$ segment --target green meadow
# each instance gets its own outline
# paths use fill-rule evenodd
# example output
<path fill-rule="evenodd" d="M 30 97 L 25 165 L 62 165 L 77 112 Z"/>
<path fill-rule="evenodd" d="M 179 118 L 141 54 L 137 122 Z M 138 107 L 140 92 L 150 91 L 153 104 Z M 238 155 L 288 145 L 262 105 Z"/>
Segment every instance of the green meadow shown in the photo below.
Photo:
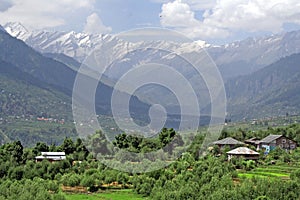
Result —
<path fill-rule="evenodd" d="M 134 193 L 132 190 L 128 189 L 123 189 L 125 190 L 110 190 L 103 192 L 99 193 L 87 194 L 66 194 L 66 196 L 67 200 L 136 200 L 147 199 L 149 198 L 144 198 L 140 195 Z"/>

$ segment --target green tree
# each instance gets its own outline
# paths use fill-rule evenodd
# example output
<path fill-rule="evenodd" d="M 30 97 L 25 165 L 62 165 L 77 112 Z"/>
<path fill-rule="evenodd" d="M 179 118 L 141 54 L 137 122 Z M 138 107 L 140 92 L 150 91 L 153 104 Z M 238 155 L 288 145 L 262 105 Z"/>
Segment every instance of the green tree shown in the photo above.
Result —
<path fill-rule="evenodd" d="M 61 146 L 61 147 L 66 154 L 72 154 L 76 149 L 75 145 L 72 139 L 67 137 L 67 139 L 66 137 L 62 145 Z"/>
<path fill-rule="evenodd" d="M 35 147 L 34 147 L 32 151 L 33 151 L 34 154 L 37 155 L 41 152 L 47 152 L 49 151 L 49 147 L 46 143 L 42 142 L 38 142 Z"/>

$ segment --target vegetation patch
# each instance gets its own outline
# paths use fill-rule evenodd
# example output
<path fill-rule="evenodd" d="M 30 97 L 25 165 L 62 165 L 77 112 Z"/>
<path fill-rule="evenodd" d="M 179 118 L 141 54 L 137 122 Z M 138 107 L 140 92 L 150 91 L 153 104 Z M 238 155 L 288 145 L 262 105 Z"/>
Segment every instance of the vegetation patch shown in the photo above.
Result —
<path fill-rule="evenodd" d="M 106 191 L 101 193 L 89 194 L 67 194 L 66 197 L 67 200 L 137 200 L 146 199 L 148 198 L 143 198 L 142 196 L 135 193 L 132 190 L 126 189 L 122 190 L 114 190 Z"/>

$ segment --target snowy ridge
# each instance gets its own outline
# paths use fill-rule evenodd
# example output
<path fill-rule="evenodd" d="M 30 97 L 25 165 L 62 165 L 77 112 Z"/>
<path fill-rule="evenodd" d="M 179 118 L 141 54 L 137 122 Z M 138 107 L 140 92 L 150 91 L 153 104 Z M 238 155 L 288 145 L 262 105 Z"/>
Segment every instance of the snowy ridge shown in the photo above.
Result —
<path fill-rule="evenodd" d="M 10 22 L 6 24 L 3 27 L 6 31 L 8 33 L 12 36 L 22 40 L 26 39 L 30 33 L 27 28 L 24 27 L 21 23 L 17 22 Z"/>
<path fill-rule="evenodd" d="M 82 62 L 87 55 L 96 47 L 106 42 L 112 42 L 114 39 L 114 37 L 109 35 L 80 33 L 77 33 L 73 31 L 68 32 L 50 31 L 28 31 L 22 24 L 18 23 L 8 23 L 4 25 L 5 30 L 12 36 L 22 40 L 30 46 L 39 51 L 43 53 L 62 53 L 66 55 L 74 58 L 81 62 Z"/>
<path fill-rule="evenodd" d="M 300 31 L 295 31 L 286 33 L 256 38 L 249 38 L 245 40 L 239 41 L 224 45 L 219 46 L 207 44 L 205 41 L 196 41 L 189 43 L 175 43 L 163 41 L 152 42 L 150 47 L 161 49 L 168 49 L 179 54 L 201 51 L 205 48 L 220 69 L 225 79 L 240 75 L 251 73 L 284 57 L 300 52 Z M 72 57 L 81 62 L 96 48 L 107 49 L 113 49 L 113 55 L 121 55 L 128 50 L 128 46 L 142 49 L 150 45 L 144 42 L 134 43 L 129 43 L 121 40 L 111 35 L 96 34 L 78 33 L 73 31 L 69 32 L 47 31 L 31 31 L 26 28 L 20 23 L 7 23 L 4 27 L 9 34 L 22 40 L 30 46 L 43 53 L 62 53 L 68 56 Z M 148 57 L 158 57 L 157 52 L 153 51 Z M 172 59 L 172 55 L 168 55 L 164 58 Z"/>
<path fill-rule="evenodd" d="M 139 42 L 140 43 L 128 44 L 128 43 L 118 39 L 111 35 L 96 34 L 78 33 L 73 31 L 69 32 L 47 31 L 28 31 L 22 24 L 18 23 L 8 23 L 4 25 L 5 30 L 12 36 L 22 40 L 35 49 L 43 53 L 62 53 L 68 56 L 72 57 L 81 62 L 88 56 L 91 51 L 104 45 L 110 46 L 114 45 L 118 50 L 116 51 L 125 51 L 126 45 L 135 46 L 139 46 L 139 48 L 147 47 L 147 43 Z M 180 47 L 180 45 L 163 41 L 158 41 L 150 45 L 156 48 L 164 48 L 177 49 L 179 48 L 183 51 L 193 51 L 198 50 L 204 47 L 209 47 L 210 45 L 203 41 L 196 41 L 190 44 L 185 43 Z"/>

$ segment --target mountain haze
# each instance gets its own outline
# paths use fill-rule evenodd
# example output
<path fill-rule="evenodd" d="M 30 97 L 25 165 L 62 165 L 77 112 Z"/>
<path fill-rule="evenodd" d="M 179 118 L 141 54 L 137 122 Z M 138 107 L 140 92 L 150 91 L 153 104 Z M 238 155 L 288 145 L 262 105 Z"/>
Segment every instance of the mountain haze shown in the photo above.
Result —
<path fill-rule="evenodd" d="M 278 61 L 264 68 L 249 75 L 238 77 L 227 82 L 226 87 L 229 105 L 228 106 L 228 110 L 233 119 L 241 119 L 242 117 L 251 118 L 256 118 L 268 116 L 272 116 L 285 115 L 286 113 L 295 114 L 299 114 L 300 106 L 300 54 L 295 54 L 281 59 Z"/>
<path fill-rule="evenodd" d="M 35 121 L 39 117 L 58 119 L 64 119 L 67 124 L 73 122 L 71 106 L 73 85 L 77 74 L 76 68 L 81 64 L 63 55 L 63 59 L 70 61 L 67 66 L 61 62 L 45 56 L 28 46 L 22 41 L 11 36 L 4 31 L 0 31 L 0 71 L 1 86 L 0 105 L 1 113 L 0 125 L 2 122 L 15 122 L 15 119 L 31 119 Z M 110 86 L 100 82 L 95 93 L 96 109 L 97 114 L 101 116 L 111 116 L 111 96 L 114 89 Z M 150 106 L 142 102 L 135 96 L 131 96 L 130 112 L 133 118 L 143 121 L 147 120 L 146 114 Z M 23 135 L 21 139 L 26 145 L 31 143 L 27 140 L 33 135 Z M 49 143 L 49 138 L 40 139 L 39 141 L 44 141 Z M 116 92 L 126 97 L 128 94 L 117 91 Z M 94 78 L 88 76 L 84 76 L 86 80 L 90 80 Z M 70 129 L 69 134 L 73 135 L 74 127 Z M 86 100 L 87 104 L 91 99 L 82 96 Z M 17 130 L 22 132 L 23 128 L 21 127 Z M 40 137 L 46 137 L 42 133 Z M 10 128 L 5 125 L 5 129 Z"/>
<path fill-rule="evenodd" d="M 300 31 L 294 31 L 280 34 L 257 38 L 252 38 L 220 46 L 210 45 L 203 42 L 199 46 L 197 42 L 180 44 L 158 41 L 152 44 L 156 48 L 170 49 L 182 54 L 202 51 L 204 47 L 210 54 L 216 63 L 225 81 L 228 99 L 228 113 L 235 119 L 258 117 L 285 114 L 286 112 L 295 113 L 298 108 L 298 83 L 297 79 L 298 71 L 297 65 L 300 49 Z M 104 93 L 111 94 L 112 88 L 120 76 L 137 64 L 150 61 L 159 61 L 178 69 L 186 78 L 197 86 L 196 91 L 203 91 L 206 87 L 193 74 L 187 64 L 175 59 L 166 52 L 153 51 L 145 50 L 147 43 L 128 43 L 110 35 L 103 35 L 69 32 L 29 31 L 19 23 L 9 23 L 4 26 L 5 30 L 13 36 L 23 40 L 33 48 L 43 53 L 46 57 L 43 63 L 52 63 L 50 67 L 33 69 L 34 63 L 39 61 L 40 55 L 33 59 L 28 56 L 21 58 L 12 56 L 14 52 L 26 45 L 20 42 L 16 45 L 8 48 L 12 53 L 1 55 L 5 62 L 13 61 L 13 65 L 20 67 L 20 63 L 27 63 L 23 66 L 25 72 L 42 79 L 56 87 L 70 92 L 75 75 L 85 57 L 95 48 L 111 49 L 115 56 L 127 51 L 126 46 L 131 45 L 142 50 L 124 59 L 117 59 L 107 70 Z M 170 113 L 177 113 L 177 100 L 166 89 L 148 86 L 135 94 L 147 104 L 140 103 L 141 107 L 137 106 L 135 112 L 141 114 L 150 107 L 146 105 L 164 102 Z M 202 102 L 205 102 L 207 97 L 202 92 L 198 92 Z M 100 106 L 103 114 L 110 114 L 107 108 Z M 110 98 L 100 100 L 105 105 L 109 105 Z M 34 50 L 26 50 L 30 56 Z M 6 36 L 6 40 L 16 40 Z M 6 48 L 3 42 L 1 48 Z"/>
<path fill-rule="evenodd" d="M 220 70 L 224 79 L 228 79 L 236 76 L 249 74 L 277 61 L 281 58 L 300 52 L 300 31 L 294 31 L 285 33 L 262 37 L 250 38 L 223 45 L 214 45 L 203 42 L 198 42 L 183 44 L 177 44 L 166 42 L 160 42 L 154 45 L 158 48 L 162 46 L 170 50 L 181 49 L 182 52 L 193 51 L 201 51 L 204 47 L 208 52 L 216 63 Z M 119 52 L 126 51 L 127 45 L 135 45 L 141 49 L 146 45 L 142 42 L 135 44 L 127 43 L 111 35 L 97 34 L 77 33 L 73 31 L 69 32 L 49 31 L 29 31 L 21 23 L 8 23 L 3 26 L 7 32 L 13 36 L 25 41 L 28 45 L 43 53 L 61 53 L 74 58 L 81 63 L 95 48 L 101 48 L 104 44 L 107 46 L 115 46 Z M 155 57 L 157 56 L 154 52 L 150 57 Z"/>

